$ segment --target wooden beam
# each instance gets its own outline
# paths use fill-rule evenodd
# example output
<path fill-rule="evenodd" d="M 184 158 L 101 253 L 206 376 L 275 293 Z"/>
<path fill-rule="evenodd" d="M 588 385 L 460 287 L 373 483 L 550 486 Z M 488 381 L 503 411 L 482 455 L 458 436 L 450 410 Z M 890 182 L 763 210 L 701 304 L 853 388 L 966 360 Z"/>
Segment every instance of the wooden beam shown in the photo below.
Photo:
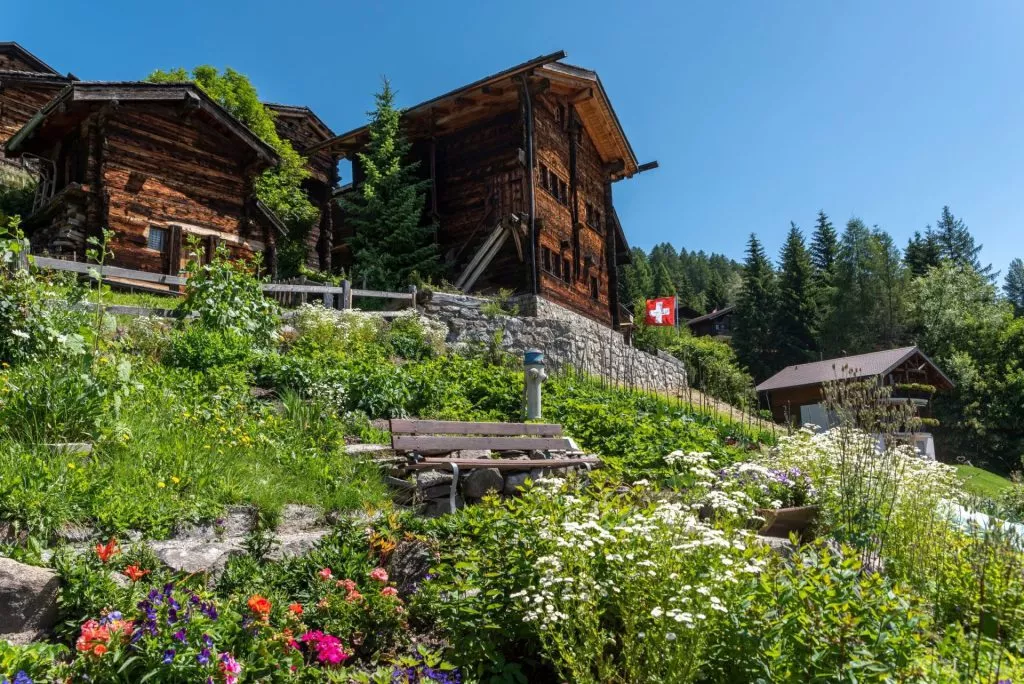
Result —
<path fill-rule="evenodd" d="M 505 89 L 501 87 L 491 86 L 484 85 L 481 89 L 481 93 L 487 95 L 494 95 L 499 96 L 505 93 Z"/>
<path fill-rule="evenodd" d="M 604 166 L 605 174 L 612 175 L 623 172 L 625 168 L 625 161 L 621 159 L 617 159 L 609 163 Z"/>
<path fill-rule="evenodd" d="M 428 420 L 390 419 L 390 430 L 392 434 L 431 435 L 457 434 L 466 435 L 517 436 L 528 435 L 546 437 L 558 437 L 563 434 L 561 424 L 521 423 L 450 421 Z"/>
<path fill-rule="evenodd" d="M 566 438 L 520 437 L 475 437 L 453 436 L 411 436 L 395 435 L 392 440 L 393 448 L 402 451 L 444 451 L 467 450 L 572 450 L 571 446 Z"/>
<path fill-rule="evenodd" d="M 594 90 L 591 88 L 586 88 L 580 90 L 569 98 L 569 102 L 573 104 L 578 104 L 589 100 L 594 97 Z"/>
<path fill-rule="evenodd" d="M 598 458 L 585 457 L 573 459 L 541 459 L 523 460 L 501 459 L 454 459 L 434 458 L 406 465 L 403 467 L 412 470 L 444 469 L 453 460 L 461 469 L 493 468 L 504 471 L 581 467 L 587 465 L 594 467 L 600 467 L 601 463 Z"/>

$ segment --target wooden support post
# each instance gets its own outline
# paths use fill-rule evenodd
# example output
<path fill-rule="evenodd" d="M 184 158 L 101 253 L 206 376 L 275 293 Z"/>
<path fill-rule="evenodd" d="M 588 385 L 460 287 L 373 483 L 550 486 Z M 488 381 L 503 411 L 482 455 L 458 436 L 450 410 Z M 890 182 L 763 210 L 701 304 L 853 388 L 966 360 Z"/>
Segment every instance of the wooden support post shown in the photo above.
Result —
<path fill-rule="evenodd" d="M 414 285 L 410 286 L 411 298 L 411 306 L 414 312 L 418 312 L 417 299 L 417 287 Z"/>
<path fill-rule="evenodd" d="M 324 308 L 333 308 L 334 304 L 334 295 L 330 293 L 323 293 L 323 304 Z"/>
<path fill-rule="evenodd" d="M 352 303 L 351 286 L 349 281 L 346 279 L 342 281 L 342 287 L 343 291 L 342 296 L 342 300 L 340 308 L 344 310 L 352 308 Z"/>

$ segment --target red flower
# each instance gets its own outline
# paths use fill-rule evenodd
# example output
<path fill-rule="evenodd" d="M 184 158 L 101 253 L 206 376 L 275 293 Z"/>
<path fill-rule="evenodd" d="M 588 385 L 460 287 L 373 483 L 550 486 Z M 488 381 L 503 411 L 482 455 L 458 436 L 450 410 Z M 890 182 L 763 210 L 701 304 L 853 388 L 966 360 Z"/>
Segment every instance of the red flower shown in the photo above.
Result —
<path fill-rule="evenodd" d="M 387 573 L 385 569 L 381 567 L 377 567 L 369 573 L 370 578 L 381 583 L 387 583 L 389 578 Z"/>
<path fill-rule="evenodd" d="M 289 605 L 289 611 L 295 615 L 302 615 L 304 611 L 303 606 L 299 603 L 293 603 Z"/>
<path fill-rule="evenodd" d="M 321 578 L 325 580 L 330 580 L 332 577 L 332 572 L 330 568 L 323 568 L 318 573 Z"/>
<path fill-rule="evenodd" d="M 389 586 L 382 588 L 380 592 L 382 596 L 393 597 L 398 595 L 398 590 L 394 587 Z"/>
<path fill-rule="evenodd" d="M 116 538 L 111 538 L 107 544 L 98 544 L 95 546 L 95 550 L 101 562 L 105 564 L 111 557 L 120 553 L 120 550 Z"/>
<path fill-rule="evenodd" d="M 142 570 L 136 565 L 131 565 L 124 568 L 123 574 L 134 582 L 137 582 L 145 576 L 150 573 L 150 570 Z"/>
<path fill-rule="evenodd" d="M 269 616 L 271 608 L 271 604 L 269 600 L 262 596 L 257 594 L 249 598 L 247 604 L 250 610 L 257 616 L 262 619 L 266 620 Z"/>

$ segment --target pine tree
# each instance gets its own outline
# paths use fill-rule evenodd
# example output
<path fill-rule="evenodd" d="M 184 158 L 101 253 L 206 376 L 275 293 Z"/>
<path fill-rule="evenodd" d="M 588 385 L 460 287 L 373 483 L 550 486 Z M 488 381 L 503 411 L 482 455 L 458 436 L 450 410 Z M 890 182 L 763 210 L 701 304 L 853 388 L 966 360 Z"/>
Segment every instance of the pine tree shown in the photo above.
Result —
<path fill-rule="evenodd" d="M 712 271 L 709 281 L 707 290 L 705 292 L 705 306 L 708 312 L 714 311 L 728 306 L 729 302 L 729 292 L 724 280 L 717 271 Z"/>
<path fill-rule="evenodd" d="M 624 303 L 629 306 L 635 306 L 637 302 L 654 296 L 654 275 L 647 254 L 642 249 L 635 247 L 631 249 L 631 263 L 622 266 L 621 285 Z"/>
<path fill-rule="evenodd" d="M 873 249 L 871 232 L 860 219 L 854 218 L 848 222 L 840 241 L 833 282 L 831 306 L 823 337 L 825 354 L 830 357 L 869 351 L 874 334 L 869 328 L 875 303 L 872 279 Z"/>
<path fill-rule="evenodd" d="M 376 110 L 370 114 L 369 134 L 370 140 L 366 150 L 356 155 L 365 179 L 356 190 L 353 198 L 341 201 L 341 205 L 346 214 L 346 222 L 354 228 L 354 236 L 350 241 L 354 257 L 353 274 L 357 282 L 370 288 L 395 291 L 408 285 L 416 275 L 426 279 L 440 273 L 440 259 L 434 238 L 434 226 L 423 225 L 422 218 L 426 192 L 430 182 L 418 180 L 416 176 L 418 162 L 407 163 L 411 145 L 400 129 L 400 112 L 394 107 L 394 93 L 389 83 L 385 78 L 381 92 L 376 95 Z"/>
<path fill-rule="evenodd" d="M 871 235 L 871 265 L 874 307 L 872 320 L 868 327 L 876 333 L 871 345 L 884 348 L 896 346 L 904 340 L 904 332 L 906 328 L 906 297 L 909 281 L 909 274 L 899 250 L 890 234 L 876 228 Z"/>
<path fill-rule="evenodd" d="M 1007 299 L 1012 303 L 1018 316 L 1024 316 L 1024 262 L 1021 258 L 1016 258 L 1011 261 L 1005 280 L 1003 289 Z"/>
<path fill-rule="evenodd" d="M 743 283 L 736 307 L 733 342 L 739 359 L 758 381 L 767 377 L 775 370 L 774 336 L 772 328 L 777 295 L 774 271 L 755 233 L 750 235 L 743 275 Z"/>
<path fill-rule="evenodd" d="M 944 206 L 939 220 L 934 231 L 928 230 L 936 242 L 941 259 L 950 261 L 956 265 L 970 267 L 987 278 L 994 279 L 991 264 L 982 267 L 978 258 L 983 246 L 976 243 L 968 228 L 962 219 L 957 218 L 953 215 L 948 206 Z"/>
<path fill-rule="evenodd" d="M 655 297 L 670 297 L 676 295 L 676 291 L 673 281 L 666 264 L 662 261 L 658 266 L 655 272 L 653 283 L 653 292 Z"/>
<path fill-rule="evenodd" d="M 934 232 L 927 230 L 923 237 L 919 231 L 915 231 L 913 236 L 909 240 L 904 252 L 904 262 L 915 277 L 922 276 L 926 274 L 930 268 L 937 266 L 941 263 L 942 257 Z"/>
<path fill-rule="evenodd" d="M 781 253 L 778 283 L 778 304 L 775 317 L 774 329 L 777 351 L 776 363 L 778 368 L 811 360 L 817 357 L 817 341 L 818 307 L 813 266 L 801 232 L 795 224 L 791 223 L 791 227 Z"/>
<path fill-rule="evenodd" d="M 810 260 L 814 269 L 815 277 L 825 286 L 831 285 L 831 281 L 835 271 L 835 264 L 838 252 L 838 235 L 828 216 L 823 211 L 819 210 L 815 229 L 813 233 L 809 253 Z"/>

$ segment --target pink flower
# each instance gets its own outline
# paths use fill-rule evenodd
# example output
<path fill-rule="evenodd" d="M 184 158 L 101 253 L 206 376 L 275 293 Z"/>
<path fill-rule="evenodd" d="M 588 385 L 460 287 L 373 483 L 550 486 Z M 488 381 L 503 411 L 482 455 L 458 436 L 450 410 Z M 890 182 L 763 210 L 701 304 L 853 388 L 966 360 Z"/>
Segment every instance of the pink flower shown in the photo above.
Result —
<path fill-rule="evenodd" d="M 233 657 L 230 653 L 225 652 L 220 654 L 220 670 L 224 675 L 226 684 L 236 684 L 238 680 L 237 675 L 241 672 L 242 666 Z"/>
<path fill-rule="evenodd" d="M 385 569 L 381 567 L 377 567 L 369 573 L 370 578 L 381 583 L 387 583 L 389 578 L 387 573 Z"/>
<path fill-rule="evenodd" d="M 319 662 L 331 665 L 337 665 L 348 659 L 351 655 L 344 651 L 340 640 L 336 637 L 328 635 L 318 630 L 305 633 L 301 638 L 302 641 L 311 645 L 316 654 Z"/>
<path fill-rule="evenodd" d="M 325 567 L 319 571 L 319 575 L 322 579 L 326 580 L 330 580 L 332 577 L 332 572 L 330 568 Z"/>
<path fill-rule="evenodd" d="M 392 597 L 398 595 L 398 590 L 394 587 L 388 586 L 383 588 L 380 592 L 382 596 Z"/>

